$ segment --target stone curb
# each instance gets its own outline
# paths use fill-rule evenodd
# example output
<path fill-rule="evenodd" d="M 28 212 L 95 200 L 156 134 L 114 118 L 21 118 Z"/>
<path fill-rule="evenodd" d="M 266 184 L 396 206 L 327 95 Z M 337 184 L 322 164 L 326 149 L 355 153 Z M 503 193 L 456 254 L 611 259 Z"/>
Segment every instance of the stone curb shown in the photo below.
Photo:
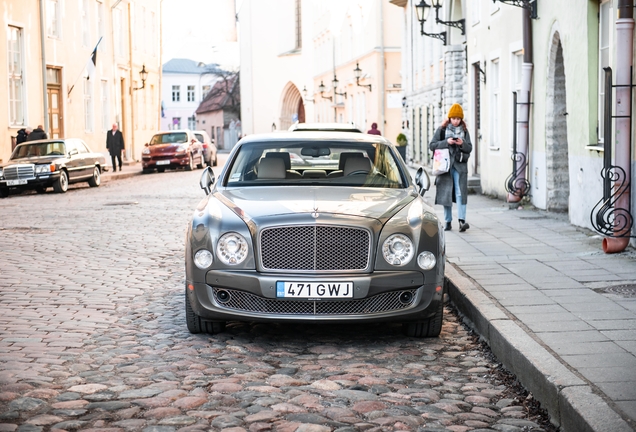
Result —
<path fill-rule="evenodd" d="M 463 316 L 464 321 L 476 331 L 489 345 L 493 353 L 502 364 L 517 377 L 520 382 L 540 402 L 542 407 L 548 411 L 552 423 L 560 427 L 565 432 L 632 432 L 633 430 L 602 398 L 594 393 L 587 383 L 574 374 L 553 355 L 537 342 L 486 295 L 481 287 L 465 276 L 452 263 L 447 263 L 446 268 L 447 291 L 451 301 Z"/>
<path fill-rule="evenodd" d="M 106 182 L 107 181 L 117 180 L 122 179 L 129 178 L 134 176 L 141 175 L 141 170 L 139 170 L 139 172 L 134 171 L 132 172 L 123 172 L 120 174 L 111 174 L 103 175 L 102 177 L 102 181 Z"/>

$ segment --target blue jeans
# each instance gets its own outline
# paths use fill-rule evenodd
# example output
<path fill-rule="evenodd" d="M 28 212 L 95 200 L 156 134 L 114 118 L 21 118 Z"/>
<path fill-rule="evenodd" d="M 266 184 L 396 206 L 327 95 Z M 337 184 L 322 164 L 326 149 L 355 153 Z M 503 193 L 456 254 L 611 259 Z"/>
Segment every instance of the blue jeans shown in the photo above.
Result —
<path fill-rule="evenodd" d="M 460 173 L 452 166 L 450 173 L 452 177 L 454 184 L 456 202 L 457 206 L 458 218 L 460 220 L 466 220 L 466 204 L 462 204 L 462 198 L 460 184 Z M 452 205 L 447 206 L 443 206 L 444 210 L 444 216 L 446 222 L 452 222 Z"/>

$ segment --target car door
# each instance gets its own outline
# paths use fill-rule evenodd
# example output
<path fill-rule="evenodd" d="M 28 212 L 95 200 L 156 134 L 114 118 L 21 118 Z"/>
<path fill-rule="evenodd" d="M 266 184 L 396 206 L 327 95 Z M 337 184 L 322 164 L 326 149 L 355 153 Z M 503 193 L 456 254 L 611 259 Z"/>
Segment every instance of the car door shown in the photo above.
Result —
<path fill-rule="evenodd" d="M 74 139 L 67 139 L 66 142 L 67 155 L 66 160 L 66 166 L 68 174 L 69 181 L 75 181 L 82 177 L 84 168 L 83 159 L 78 147 L 78 140 Z"/>
<path fill-rule="evenodd" d="M 78 151 L 79 161 L 81 169 L 79 171 L 81 177 L 87 178 L 93 175 L 94 161 L 91 156 L 91 152 L 83 141 L 79 139 L 76 140 Z"/>

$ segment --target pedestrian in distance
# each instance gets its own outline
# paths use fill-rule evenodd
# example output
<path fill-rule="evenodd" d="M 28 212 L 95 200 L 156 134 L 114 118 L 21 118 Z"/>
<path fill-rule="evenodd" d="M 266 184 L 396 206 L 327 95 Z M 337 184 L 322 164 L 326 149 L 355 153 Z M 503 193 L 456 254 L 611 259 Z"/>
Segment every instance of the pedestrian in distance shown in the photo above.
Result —
<path fill-rule="evenodd" d="M 377 128 L 377 123 L 373 122 L 375 123 L 372 123 L 371 128 L 367 133 L 368 134 L 377 135 L 381 135 L 380 129 L 379 131 Z"/>
<path fill-rule="evenodd" d="M 36 140 L 47 139 L 48 137 L 45 131 L 44 130 L 42 125 L 38 125 L 37 128 L 34 129 L 28 134 L 27 141 L 32 141 Z"/>
<path fill-rule="evenodd" d="M 106 146 L 111 156 L 112 162 L 113 172 L 117 171 L 117 166 L 119 166 L 119 170 L 122 171 L 122 153 L 125 147 L 124 144 L 123 134 L 118 129 L 118 125 L 114 123 L 111 130 L 107 134 Z M 118 163 L 116 163 L 116 158 Z"/>
<path fill-rule="evenodd" d="M 460 104 L 455 103 L 451 107 L 446 118 L 436 131 L 429 145 L 429 149 L 433 152 L 437 149 L 449 149 L 450 167 L 448 172 L 437 176 L 435 180 L 436 190 L 435 204 L 444 206 L 445 231 L 452 230 L 452 203 L 456 201 L 459 224 L 459 231 L 464 233 L 469 227 L 466 218 L 468 171 L 467 164 L 472 148 L 470 137 L 464 118 L 463 110 Z"/>
<path fill-rule="evenodd" d="M 19 130 L 18 130 L 16 138 L 16 144 L 20 144 L 27 141 L 29 135 L 32 131 L 32 127 L 27 127 Z"/>

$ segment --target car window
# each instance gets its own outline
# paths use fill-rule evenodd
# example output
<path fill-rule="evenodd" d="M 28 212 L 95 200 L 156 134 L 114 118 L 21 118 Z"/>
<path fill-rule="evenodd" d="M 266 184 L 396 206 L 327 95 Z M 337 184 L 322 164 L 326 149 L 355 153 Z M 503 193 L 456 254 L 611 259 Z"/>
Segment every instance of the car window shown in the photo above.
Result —
<path fill-rule="evenodd" d="M 354 186 L 396 188 L 404 188 L 408 183 L 402 165 L 398 163 L 390 146 L 380 143 L 307 141 L 301 143 L 267 142 L 243 144 L 231 163 L 224 184 L 229 187 L 238 187 L 268 185 L 283 185 L 292 186 L 302 184 L 316 184 L 328 186 Z"/>
<path fill-rule="evenodd" d="M 66 142 L 67 151 L 70 153 L 71 152 L 76 149 L 79 153 L 79 149 L 77 148 L 77 144 L 75 140 L 71 139 L 68 139 Z"/>
<path fill-rule="evenodd" d="M 174 133 L 158 134 L 153 136 L 148 145 L 168 144 L 175 143 L 186 143 L 188 140 L 187 133 L 183 132 L 176 132 Z"/>
<path fill-rule="evenodd" d="M 202 134 L 199 134 L 195 133 L 195 137 L 201 142 L 205 142 L 205 140 Z"/>
<path fill-rule="evenodd" d="M 84 142 L 80 140 L 77 140 L 76 143 L 77 148 L 80 154 L 81 153 L 88 153 L 90 152 Z"/>

